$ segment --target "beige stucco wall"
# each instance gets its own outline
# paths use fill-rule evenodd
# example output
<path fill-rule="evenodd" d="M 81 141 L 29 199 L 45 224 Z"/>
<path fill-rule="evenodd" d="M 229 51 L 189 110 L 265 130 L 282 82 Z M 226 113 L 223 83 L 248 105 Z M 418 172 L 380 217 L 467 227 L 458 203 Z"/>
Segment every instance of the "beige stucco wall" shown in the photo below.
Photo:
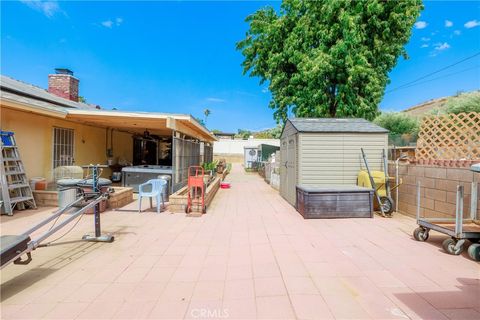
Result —
<path fill-rule="evenodd" d="M 15 136 L 21 157 L 28 177 L 46 177 L 50 182 L 53 177 L 52 168 L 53 127 L 69 128 L 74 130 L 74 149 L 75 165 L 82 165 L 94 163 L 105 164 L 107 159 L 106 154 L 106 129 L 97 127 L 89 126 L 60 119 L 26 112 L 11 109 L 0 106 L 1 129 L 7 131 L 13 131 Z M 132 148 L 131 135 L 123 132 L 114 132 L 113 140 L 114 150 L 114 156 L 120 156 L 130 161 L 132 157 Z M 102 175 L 106 177 L 111 173 L 107 171 Z"/>

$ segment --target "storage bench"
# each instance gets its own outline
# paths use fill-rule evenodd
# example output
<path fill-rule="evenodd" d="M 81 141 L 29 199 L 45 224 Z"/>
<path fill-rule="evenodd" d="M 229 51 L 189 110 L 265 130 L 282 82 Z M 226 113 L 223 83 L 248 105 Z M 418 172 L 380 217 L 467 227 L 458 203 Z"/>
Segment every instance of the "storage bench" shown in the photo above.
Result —
<path fill-rule="evenodd" d="M 320 218 L 373 218 L 373 199 L 374 193 L 372 189 L 356 186 L 340 186 L 324 187 L 296 186 L 296 209 L 305 219 Z"/>

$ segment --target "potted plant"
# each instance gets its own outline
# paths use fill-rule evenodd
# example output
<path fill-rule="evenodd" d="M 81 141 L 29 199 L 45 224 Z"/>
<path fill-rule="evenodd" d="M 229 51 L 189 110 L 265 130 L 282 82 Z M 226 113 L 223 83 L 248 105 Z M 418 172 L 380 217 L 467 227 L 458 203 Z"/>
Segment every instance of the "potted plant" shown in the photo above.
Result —
<path fill-rule="evenodd" d="M 209 183 L 216 175 L 217 162 L 215 161 L 214 161 L 209 163 L 207 162 L 203 163 L 202 166 L 204 170 L 205 174 L 205 176 L 204 181 L 207 186 Z"/>

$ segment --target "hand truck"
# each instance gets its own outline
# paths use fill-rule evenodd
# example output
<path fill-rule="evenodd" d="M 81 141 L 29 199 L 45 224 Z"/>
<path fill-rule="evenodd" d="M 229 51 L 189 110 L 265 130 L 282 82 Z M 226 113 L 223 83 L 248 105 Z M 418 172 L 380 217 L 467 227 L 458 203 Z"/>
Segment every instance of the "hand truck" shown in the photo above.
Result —
<path fill-rule="evenodd" d="M 205 190 L 206 188 L 204 179 L 205 175 L 204 169 L 200 166 L 190 166 L 188 169 L 187 201 L 187 205 L 185 209 L 186 213 L 192 216 L 200 216 L 205 213 L 207 209 L 205 202 Z M 192 214 L 192 210 L 193 211 L 197 212 Z"/>

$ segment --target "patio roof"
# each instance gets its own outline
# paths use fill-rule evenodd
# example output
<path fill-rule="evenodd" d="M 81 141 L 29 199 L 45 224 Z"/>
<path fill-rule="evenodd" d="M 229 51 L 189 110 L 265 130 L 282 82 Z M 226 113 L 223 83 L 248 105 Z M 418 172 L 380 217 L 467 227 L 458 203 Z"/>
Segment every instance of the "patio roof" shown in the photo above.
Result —
<path fill-rule="evenodd" d="M 207 142 L 212 142 L 216 140 L 215 136 L 212 134 L 191 115 L 163 113 L 139 112 L 131 112 L 103 110 L 88 110 L 74 109 L 68 111 L 66 118 L 75 121 L 97 126 L 122 129 L 127 131 L 138 132 L 140 133 L 147 129 L 155 131 L 169 131 L 174 130 L 180 132 Z"/>

